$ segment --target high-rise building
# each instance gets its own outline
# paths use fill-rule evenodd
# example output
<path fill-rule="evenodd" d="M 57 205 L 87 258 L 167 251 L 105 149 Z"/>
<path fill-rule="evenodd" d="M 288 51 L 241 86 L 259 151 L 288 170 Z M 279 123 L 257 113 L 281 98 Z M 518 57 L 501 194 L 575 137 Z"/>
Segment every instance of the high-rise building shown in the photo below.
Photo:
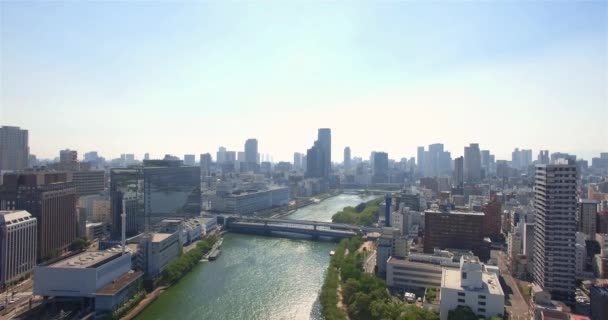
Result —
<path fill-rule="evenodd" d="M 577 168 L 574 162 L 566 159 L 561 159 L 552 164 L 536 166 L 535 189 L 535 196 L 534 200 L 535 214 L 534 278 L 534 282 L 550 293 L 553 299 L 565 301 L 574 301 L 576 263 L 575 256 L 575 251 L 577 224 L 576 216 L 578 203 L 577 194 Z"/>
<path fill-rule="evenodd" d="M 483 205 L 481 210 L 484 214 L 484 220 L 483 233 L 485 237 L 489 237 L 493 239 L 499 237 L 501 234 L 501 230 L 502 216 L 501 214 L 502 208 L 501 204 L 495 196 L 491 200 Z"/>
<path fill-rule="evenodd" d="M 69 180 L 68 173 L 46 172 L 35 172 L 37 173 L 4 174 L 4 182 L 0 194 L 0 210 L 26 210 L 37 219 L 37 257 L 44 260 L 58 255 L 67 250 L 73 240 L 77 238 L 77 194 L 73 182 Z"/>
<path fill-rule="evenodd" d="M 351 151 L 350 147 L 346 146 L 344 150 L 344 167 L 345 171 L 350 171 L 351 167 Z"/>
<path fill-rule="evenodd" d="M 549 155 L 549 151 L 547 150 L 540 150 L 537 158 L 538 164 L 549 164 L 550 160 Z"/>
<path fill-rule="evenodd" d="M 474 183 L 481 181 L 481 155 L 478 143 L 471 143 L 469 146 L 464 148 L 464 163 L 463 167 L 464 179 L 465 182 Z"/>
<path fill-rule="evenodd" d="M 454 161 L 454 178 L 453 176 L 454 181 L 454 185 L 462 185 L 464 181 L 464 176 L 463 172 L 464 168 L 464 159 L 462 156 L 457 158 Z"/>
<path fill-rule="evenodd" d="M 375 152 L 374 157 L 373 173 L 372 180 L 373 183 L 389 183 L 388 153 L 382 152 Z"/>
<path fill-rule="evenodd" d="M 21 278 L 31 272 L 36 264 L 37 228 L 37 220 L 27 211 L 22 210 L 18 211 L 0 211 L 0 287 L 6 288 L 6 286 L 16 282 Z"/>
<path fill-rule="evenodd" d="M 294 169 L 297 170 L 303 170 L 304 168 L 304 155 L 301 153 L 296 152 L 295 154 L 294 152 Z"/>
<path fill-rule="evenodd" d="M 595 240 L 595 235 L 597 231 L 598 202 L 596 200 L 586 199 L 580 199 L 579 203 L 578 210 L 579 231 L 587 235 L 587 240 Z"/>
<path fill-rule="evenodd" d="M 105 170 L 93 170 L 91 171 L 77 171 L 71 172 L 72 180 L 76 189 L 78 196 L 90 195 L 97 194 L 103 191 L 105 186 Z"/>
<path fill-rule="evenodd" d="M 216 155 L 216 161 L 218 165 L 220 165 L 226 161 L 226 148 L 224 147 L 219 147 L 219 148 Z"/>
<path fill-rule="evenodd" d="M 145 162 L 143 167 L 137 167 L 126 169 L 112 169 L 110 194 L 111 198 L 113 226 L 113 237 L 119 237 L 121 230 L 121 214 L 123 210 L 122 204 L 125 200 L 126 210 L 126 231 L 129 236 L 145 230 L 146 222 L 150 227 L 164 219 L 171 218 L 191 218 L 199 216 L 201 211 L 201 175 L 199 166 L 183 166 L 179 160 L 150 160 Z"/>
<path fill-rule="evenodd" d="M 194 166 L 196 161 L 195 159 L 195 155 L 193 154 L 185 154 L 184 157 L 184 164 L 188 166 Z"/>
<path fill-rule="evenodd" d="M 604 319 L 608 319 L 608 285 L 604 284 L 600 284 L 591 286 L 590 290 L 591 310 L 591 319 L 595 320 Z"/>
<path fill-rule="evenodd" d="M 3 126 L 0 129 L 0 170 L 14 171 L 23 170 L 28 167 L 29 150 L 28 137 L 28 131 L 20 129 L 19 127 Z"/>
<path fill-rule="evenodd" d="M 199 163 L 200 161 L 200 167 L 202 176 L 209 176 L 211 171 L 211 169 L 212 159 L 211 154 L 207 153 L 203 154 L 200 154 L 200 158 Z"/>
<path fill-rule="evenodd" d="M 144 156 L 144 160 L 150 160 L 150 156 L 149 153 L 145 153 Z"/>
<path fill-rule="evenodd" d="M 318 131 L 318 138 L 314 143 L 313 147 L 307 150 L 307 161 L 306 176 L 308 177 L 329 178 L 331 170 L 331 130 L 328 128 L 320 128 Z"/>
<path fill-rule="evenodd" d="M 416 162 L 418 169 L 419 174 L 423 175 L 424 171 L 424 161 L 425 147 L 423 146 L 419 146 L 417 149 L 417 155 Z"/>
<path fill-rule="evenodd" d="M 63 163 L 74 163 L 78 161 L 77 151 L 75 150 L 66 149 L 64 150 L 60 150 L 60 162 Z"/>
<path fill-rule="evenodd" d="M 241 163 L 241 171 L 246 171 L 259 172 L 259 168 L 257 156 L 258 154 L 258 143 L 257 139 L 247 139 L 244 146 L 244 163 L 245 164 Z"/>
<path fill-rule="evenodd" d="M 490 167 L 490 151 L 488 150 L 481 150 L 481 163 L 483 170 L 484 168 L 487 173 Z"/>

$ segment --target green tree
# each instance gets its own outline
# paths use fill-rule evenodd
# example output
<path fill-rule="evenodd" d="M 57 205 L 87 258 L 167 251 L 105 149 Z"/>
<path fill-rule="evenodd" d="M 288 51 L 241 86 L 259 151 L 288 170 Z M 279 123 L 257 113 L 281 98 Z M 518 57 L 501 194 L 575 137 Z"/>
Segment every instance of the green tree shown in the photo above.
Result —
<path fill-rule="evenodd" d="M 450 310 L 448 314 L 448 320 L 478 320 L 479 318 L 471 309 L 470 307 L 466 306 L 460 306 L 453 310 Z"/>

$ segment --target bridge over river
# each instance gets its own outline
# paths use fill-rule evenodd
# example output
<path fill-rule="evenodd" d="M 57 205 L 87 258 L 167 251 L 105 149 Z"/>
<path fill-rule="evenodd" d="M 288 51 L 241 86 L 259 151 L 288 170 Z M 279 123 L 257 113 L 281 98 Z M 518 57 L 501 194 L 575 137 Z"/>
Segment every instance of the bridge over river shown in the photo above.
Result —
<path fill-rule="evenodd" d="M 224 225 L 226 229 L 235 232 L 263 234 L 271 235 L 274 232 L 303 234 L 315 237 L 349 238 L 355 235 L 370 232 L 378 232 L 380 228 L 354 226 L 352 225 L 314 221 L 300 220 L 261 218 L 246 216 L 224 216 Z"/>

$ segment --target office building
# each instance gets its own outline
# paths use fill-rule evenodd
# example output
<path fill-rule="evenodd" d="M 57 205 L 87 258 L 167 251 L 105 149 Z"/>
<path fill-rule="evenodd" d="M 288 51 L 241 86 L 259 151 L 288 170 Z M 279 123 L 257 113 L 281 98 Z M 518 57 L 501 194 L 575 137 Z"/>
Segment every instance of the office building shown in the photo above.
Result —
<path fill-rule="evenodd" d="M 331 130 L 328 128 L 320 128 L 318 131 L 318 138 L 314 143 L 313 147 L 307 150 L 306 159 L 307 157 L 306 170 L 306 176 L 309 177 L 323 178 L 328 179 L 331 172 Z"/>
<path fill-rule="evenodd" d="M 101 170 L 95 170 L 93 171 L 77 171 L 71 172 L 73 182 L 77 192 L 78 196 L 82 196 L 91 195 L 97 194 L 103 191 L 105 187 L 105 171 Z"/>
<path fill-rule="evenodd" d="M 578 216 L 579 226 L 578 230 L 583 233 L 587 235 L 587 239 L 591 240 L 595 239 L 595 235 L 597 231 L 598 203 L 597 201 L 589 199 L 580 199 L 578 206 Z"/>
<path fill-rule="evenodd" d="M 226 161 L 226 152 L 227 152 L 225 147 L 219 147 L 219 148 L 216 154 L 216 161 L 218 165 L 220 165 Z"/>
<path fill-rule="evenodd" d="M 475 255 L 485 260 L 489 258 L 489 249 L 485 246 L 483 234 L 484 213 L 478 212 L 445 212 L 430 210 L 426 210 L 425 214 L 424 253 L 433 253 L 435 249 L 451 249 L 470 250 Z"/>
<path fill-rule="evenodd" d="M 417 149 L 417 155 L 416 162 L 418 169 L 418 171 L 419 175 L 424 176 L 425 172 L 424 171 L 424 163 L 425 147 L 423 146 L 419 146 Z"/>
<path fill-rule="evenodd" d="M 350 147 L 346 146 L 344 150 L 344 158 L 343 162 L 344 166 L 344 170 L 347 172 L 350 171 L 351 167 L 351 151 Z"/>
<path fill-rule="evenodd" d="M 245 166 L 247 170 L 245 171 L 259 172 L 258 159 L 258 143 L 257 139 L 247 139 L 245 143 L 244 150 L 244 158 Z"/>
<path fill-rule="evenodd" d="M 60 162 L 66 164 L 70 163 L 74 163 L 78 161 L 77 151 L 75 150 L 66 149 L 64 150 L 60 150 Z"/>
<path fill-rule="evenodd" d="M 501 227 L 502 221 L 502 205 L 495 196 L 490 201 L 485 203 L 481 208 L 481 210 L 484 214 L 484 231 L 483 233 L 484 237 L 489 237 L 494 239 L 500 237 L 502 229 Z"/>
<path fill-rule="evenodd" d="M 303 170 L 304 168 L 304 155 L 301 153 L 296 152 L 295 154 L 294 152 L 294 170 Z"/>
<path fill-rule="evenodd" d="M 173 261 L 178 258 L 182 250 L 182 245 L 179 239 L 179 235 L 176 231 L 175 233 L 153 233 L 146 239 L 142 243 L 142 247 L 145 253 L 145 279 L 153 279 L 160 275 L 165 268 Z"/>
<path fill-rule="evenodd" d="M 375 152 L 374 157 L 373 172 L 372 179 L 372 183 L 389 183 L 388 153 L 382 152 Z"/>
<path fill-rule="evenodd" d="M 37 219 L 37 256 L 38 260 L 54 257 L 65 251 L 77 236 L 77 194 L 73 182 L 69 180 L 69 174 L 62 173 L 36 172 L 38 173 L 4 174 L 4 182 L 0 196 L 0 209 L 7 210 L 26 210 Z"/>
<path fill-rule="evenodd" d="M 377 273 L 380 275 L 386 275 L 387 269 L 387 263 L 390 257 L 395 255 L 395 239 L 399 237 L 399 229 L 390 228 L 390 227 L 383 228 L 380 236 L 378 240 L 377 251 L 376 263 Z"/>
<path fill-rule="evenodd" d="M 481 179 L 481 155 L 478 143 L 471 143 L 469 146 L 464 148 L 463 173 L 465 182 L 474 183 L 478 183 Z"/>
<path fill-rule="evenodd" d="M 195 155 L 193 154 L 185 154 L 184 157 L 184 165 L 189 166 L 194 166 L 196 161 L 195 159 Z"/>
<path fill-rule="evenodd" d="M 28 136 L 28 131 L 20 129 L 19 127 L 3 126 L 0 129 L 0 171 L 17 171 L 26 169 L 28 166 L 29 151 Z"/>
<path fill-rule="evenodd" d="M 447 268 L 443 269 L 440 292 L 440 320 L 447 320 L 449 311 L 454 310 L 459 307 L 469 307 L 478 317 L 488 319 L 494 317 L 502 318 L 504 314 L 505 300 L 505 296 L 500 284 L 498 276 L 495 272 L 490 272 L 476 257 L 470 256 L 462 256 L 459 270 L 451 269 Z"/>
<path fill-rule="evenodd" d="M 577 168 L 574 162 L 570 160 L 560 159 L 553 164 L 536 166 L 534 208 L 535 206 L 535 224 L 534 271 L 533 275 L 535 283 L 551 294 L 552 299 L 563 301 L 573 301 L 575 288 L 575 246 L 577 226 L 577 220 L 576 216 L 578 203 L 577 194 Z"/>
<path fill-rule="evenodd" d="M 285 187 L 280 187 L 272 186 L 266 189 L 250 190 L 236 190 L 229 192 L 218 192 L 211 199 L 211 210 L 218 212 L 237 214 L 252 214 L 255 212 L 288 205 L 290 198 L 289 188 Z"/>
<path fill-rule="evenodd" d="M 537 160 L 538 164 L 548 164 L 550 163 L 549 152 L 548 150 L 540 150 L 538 156 L 537 155 Z"/>
<path fill-rule="evenodd" d="M 37 220 L 31 214 L 24 210 L 18 211 L 0 211 L 0 288 L 4 288 L 18 281 L 31 272 L 36 264 L 37 230 Z"/>
<path fill-rule="evenodd" d="M 208 176 L 211 174 L 211 170 L 212 160 L 211 154 L 207 153 L 200 155 L 200 166 L 201 174 L 203 177 Z"/>
<path fill-rule="evenodd" d="M 113 229 L 113 236 L 117 238 L 121 229 L 121 217 L 123 200 L 125 201 L 127 218 L 126 225 L 126 234 L 133 235 L 144 230 L 145 223 L 153 225 L 167 218 L 189 218 L 198 217 L 201 211 L 200 172 L 200 167 L 194 166 L 183 166 L 180 160 L 149 160 L 144 162 L 144 166 L 126 169 L 112 169 L 110 193 L 112 205 Z"/>
<path fill-rule="evenodd" d="M 464 156 L 463 158 L 462 156 L 455 159 L 454 160 L 454 170 L 453 179 L 454 183 L 452 183 L 456 186 L 460 186 L 463 184 L 464 180 Z"/>

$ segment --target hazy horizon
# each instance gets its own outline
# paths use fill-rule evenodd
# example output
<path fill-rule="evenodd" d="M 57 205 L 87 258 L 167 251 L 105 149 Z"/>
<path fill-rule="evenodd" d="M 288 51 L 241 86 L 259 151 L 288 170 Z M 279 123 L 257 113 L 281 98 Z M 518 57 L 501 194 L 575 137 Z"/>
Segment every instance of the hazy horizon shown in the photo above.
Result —
<path fill-rule="evenodd" d="M 75 149 L 82 155 L 94 149 L 108 159 L 132 152 L 140 160 L 147 151 L 155 158 L 168 153 L 176 155 L 210 153 L 214 156 L 219 146 L 241 152 L 246 138 L 258 138 L 260 153 L 273 155 L 275 161 L 293 161 L 293 152 L 305 152 L 316 138 L 317 128 L 332 128 L 332 161 L 341 162 L 345 145 L 351 147 L 352 154 L 367 159 L 371 151 L 386 151 L 392 159 L 416 157 L 416 147 L 441 142 L 454 158 L 463 154 L 464 145 L 475 143 L 508 161 L 514 147 L 532 149 L 534 160 L 539 149 L 573 153 L 587 160 L 608 149 L 608 3 L 603 1 L 578 2 L 446 3 L 258 3 L 208 2 L 180 3 L 165 2 L 5 2 L 0 2 L 0 125 L 19 126 L 29 131 L 30 152 L 41 158 L 57 158 L 60 149 Z"/>

